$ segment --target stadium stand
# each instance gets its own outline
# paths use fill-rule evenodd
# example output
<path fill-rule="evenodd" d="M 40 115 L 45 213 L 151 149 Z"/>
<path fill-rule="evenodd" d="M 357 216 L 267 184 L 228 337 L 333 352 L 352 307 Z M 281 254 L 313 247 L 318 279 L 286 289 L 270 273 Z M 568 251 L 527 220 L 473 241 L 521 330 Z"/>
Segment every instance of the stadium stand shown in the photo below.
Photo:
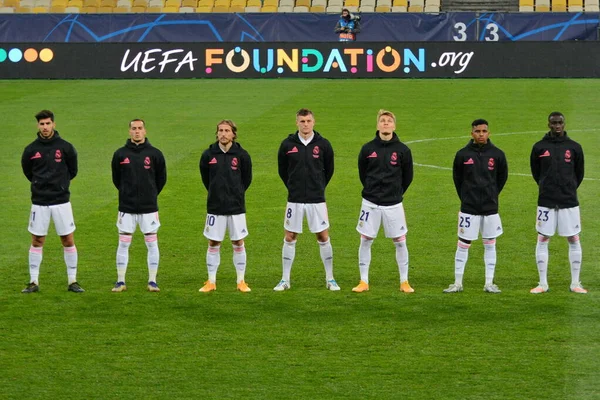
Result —
<path fill-rule="evenodd" d="M 551 7 L 552 12 L 566 12 L 567 10 L 567 4 L 566 0 L 552 0 L 552 9 Z"/>
<path fill-rule="evenodd" d="M 550 0 L 537 0 L 535 6 L 535 11 L 538 12 L 549 12 L 550 10 Z"/>
<path fill-rule="evenodd" d="M 517 12 L 519 8 L 519 0 L 443 0 L 443 11 L 453 12 L 456 11 L 477 11 L 481 12 L 484 11 L 507 12 Z"/>
<path fill-rule="evenodd" d="M 585 11 L 595 12 L 599 12 L 600 11 L 599 0 L 586 0 L 585 3 Z"/>
<path fill-rule="evenodd" d="M 260 11 L 263 12 L 277 12 L 277 10 L 278 6 L 268 5 L 269 6 L 265 6 L 261 7 Z"/>

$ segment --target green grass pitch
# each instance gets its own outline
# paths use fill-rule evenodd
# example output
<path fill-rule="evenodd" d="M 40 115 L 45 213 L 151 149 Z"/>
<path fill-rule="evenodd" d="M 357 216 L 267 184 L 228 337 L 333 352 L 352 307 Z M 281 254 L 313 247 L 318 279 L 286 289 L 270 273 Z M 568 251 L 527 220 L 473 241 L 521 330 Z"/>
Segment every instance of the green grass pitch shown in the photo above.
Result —
<path fill-rule="evenodd" d="M 2 120 L 0 267 L 0 398 L 165 399 L 201 398 L 346 399 L 353 398 L 478 399 L 600 399 L 600 268 L 600 219 L 598 215 L 600 180 L 599 80 L 271 80 L 0 81 Z M 380 107 L 396 112 L 398 136 L 412 148 L 416 175 L 404 201 L 409 226 L 410 282 L 417 292 L 411 295 L 400 293 L 393 244 L 381 234 L 373 246 L 370 292 L 358 295 L 349 290 L 358 283 L 357 253 L 359 237 L 355 230 L 361 199 L 356 160 L 361 145 L 373 137 Z M 72 184 L 72 201 L 77 227 L 75 238 L 79 253 L 79 281 L 87 293 L 68 293 L 60 243 L 51 228 L 40 273 L 40 293 L 25 296 L 19 292 L 28 282 L 27 254 L 31 236 L 26 232 L 30 203 L 29 185 L 19 166 L 22 149 L 35 138 L 35 113 L 45 107 L 55 111 L 58 131 L 79 150 L 79 174 Z M 290 292 L 272 292 L 281 275 L 282 222 L 287 193 L 277 175 L 276 154 L 281 140 L 295 129 L 295 111 L 303 106 L 314 110 L 317 130 L 330 140 L 335 150 L 336 171 L 327 191 L 336 278 L 343 291 L 328 293 L 314 235 L 306 232 L 299 237 Z M 586 178 L 579 191 L 582 214 L 583 285 L 591 291 L 586 295 L 571 294 L 566 239 L 554 237 L 550 243 L 549 294 L 534 296 L 527 291 L 537 283 L 534 224 L 537 188 L 529 172 L 530 147 L 547 132 L 546 115 L 555 110 L 565 113 L 569 135 L 582 144 L 586 157 Z M 483 292 L 484 274 L 481 240 L 472 245 L 462 294 L 444 295 L 441 290 L 452 282 L 458 203 L 450 171 L 455 152 L 467 143 L 472 119 L 488 118 L 493 142 L 506 152 L 511 174 L 499 201 L 505 232 L 499 239 L 496 281 L 503 293 L 495 296 Z M 247 215 L 250 235 L 247 239 L 249 295 L 236 292 L 231 245 L 224 243 L 216 293 L 197 293 L 206 278 L 204 225 L 206 193 L 199 178 L 198 163 L 202 151 L 213 141 L 216 121 L 232 118 L 239 126 L 239 140 L 254 159 L 254 180 L 247 194 Z M 126 293 L 110 293 L 115 280 L 117 194 L 109 178 L 112 153 L 126 141 L 128 120 L 145 118 L 149 140 L 166 154 L 169 181 L 159 199 L 162 226 L 159 235 L 161 258 L 158 281 L 162 293 L 147 293 L 146 248 L 138 231 L 131 249 Z"/>

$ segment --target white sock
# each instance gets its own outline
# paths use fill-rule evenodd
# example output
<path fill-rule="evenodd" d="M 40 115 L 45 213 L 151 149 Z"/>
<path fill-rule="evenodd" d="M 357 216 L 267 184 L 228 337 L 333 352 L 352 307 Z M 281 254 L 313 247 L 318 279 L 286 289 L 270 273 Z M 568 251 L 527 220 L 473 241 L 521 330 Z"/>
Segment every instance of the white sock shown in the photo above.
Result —
<path fill-rule="evenodd" d="M 580 273 L 582 258 L 582 251 L 578 235 L 574 235 L 569 242 L 569 258 L 571 270 L 571 284 L 576 285 L 580 283 Z"/>
<path fill-rule="evenodd" d="M 77 275 L 78 254 L 75 246 L 70 247 L 63 247 L 64 255 L 64 260 L 67 267 L 68 283 L 69 285 L 77 281 L 76 277 Z"/>
<path fill-rule="evenodd" d="M 233 245 L 233 262 L 236 269 L 237 277 L 237 283 L 244 282 L 247 259 L 245 247 L 243 244 L 241 246 L 237 246 Z"/>
<path fill-rule="evenodd" d="M 320 250 L 320 255 L 325 269 L 326 275 L 326 280 L 329 281 L 334 279 L 333 274 L 333 252 L 329 237 L 326 242 L 318 242 Z"/>
<path fill-rule="evenodd" d="M 145 241 L 148 252 L 147 255 L 147 259 L 148 271 L 149 275 L 148 282 L 156 282 L 158 268 L 159 266 L 159 256 L 160 256 L 157 238 L 157 234 L 152 234 L 148 235 L 145 235 Z"/>
<path fill-rule="evenodd" d="M 29 255 L 29 262 L 30 282 L 32 283 L 39 284 L 39 271 L 43 256 L 43 247 L 38 247 L 30 246 Z"/>
<path fill-rule="evenodd" d="M 288 242 L 284 240 L 282 252 L 282 258 L 283 270 L 282 279 L 290 283 L 290 278 L 292 265 L 295 257 L 295 249 L 296 241 Z"/>
<path fill-rule="evenodd" d="M 407 248 L 406 243 L 406 236 L 404 235 L 394 241 L 396 248 L 396 260 L 398 265 L 400 277 L 400 282 L 404 282 L 408 280 L 408 275 L 409 257 Z"/>
<path fill-rule="evenodd" d="M 129 248 L 131 244 L 132 239 L 132 235 L 119 235 L 119 241 L 116 256 L 117 271 L 118 275 L 117 282 L 125 282 L 125 277 L 127 269 L 129 256 Z"/>
<path fill-rule="evenodd" d="M 538 239 L 536 247 L 536 260 L 539 276 L 539 284 L 544 286 L 548 286 L 547 276 L 548 260 L 549 259 L 548 248 L 550 238 L 543 235 L 538 235 Z"/>
<path fill-rule="evenodd" d="M 483 239 L 484 249 L 485 276 L 485 284 L 489 285 L 493 284 L 494 280 L 495 269 L 497 260 L 496 245 L 496 239 Z"/>
<path fill-rule="evenodd" d="M 359 261 L 360 280 L 368 284 L 369 280 L 369 270 L 371 259 L 371 247 L 373 243 L 374 239 L 368 239 L 361 235 L 358 255 Z"/>
<path fill-rule="evenodd" d="M 210 246 L 209 244 L 207 251 L 206 259 L 208 274 L 208 280 L 213 283 L 217 282 L 216 281 L 217 270 L 218 270 L 220 263 L 220 246 Z"/>
<path fill-rule="evenodd" d="M 471 245 L 470 243 L 466 243 L 460 240 L 459 240 L 457 244 L 457 249 L 455 255 L 455 285 L 463 285 L 463 277 L 465 268 L 468 258 L 469 249 Z"/>

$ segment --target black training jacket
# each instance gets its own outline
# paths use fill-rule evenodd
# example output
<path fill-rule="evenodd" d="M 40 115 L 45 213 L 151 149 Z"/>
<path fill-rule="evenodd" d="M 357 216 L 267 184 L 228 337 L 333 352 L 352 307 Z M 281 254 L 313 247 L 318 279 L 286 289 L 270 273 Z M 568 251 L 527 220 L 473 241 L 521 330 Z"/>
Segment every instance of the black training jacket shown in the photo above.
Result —
<path fill-rule="evenodd" d="M 583 180 L 584 176 L 584 155 L 581 146 L 576 142 L 570 139 L 565 131 L 563 136 L 555 137 L 548 132 L 544 138 L 533 146 L 530 159 L 530 164 L 533 177 L 538 184 L 539 188 L 538 205 L 549 208 L 571 208 L 579 205 L 577 194 L 577 189 Z"/>
<path fill-rule="evenodd" d="M 398 204 L 403 201 L 403 196 L 413 180 L 413 163 L 411 151 L 405 144 L 401 142 L 395 132 L 389 141 L 384 141 L 380 139 L 378 130 L 374 139 L 363 146 L 359 154 L 358 162 L 359 176 L 363 187 L 362 198 L 380 206 L 388 206 Z"/>
<path fill-rule="evenodd" d="M 70 181 L 77 175 L 78 169 L 77 152 L 71 144 L 60 137 L 59 133 L 56 131 L 51 139 L 44 139 L 38 131 L 38 138 L 28 145 L 24 150 L 21 161 L 23 173 L 31 183 L 31 198 L 32 204 L 46 206 L 66 203 L 70 201 Z"/>
<path fill-rule="evenodd" d="M 112 177 L 113 183 L 119 192 L 119 211 L 131 214 L 146 214 L 158 211 L 157 198 L 167 181 L 167 175 L 165 159 L 161 151 L 151 145 L 147 138 L 144 143 L 137 145 L 128 139 L 125 145 L 115 152 L 112 159 Z"/>
<path fill-rule="evenodd" d="M 476 215 L 492 215 L 498 213 L 499 203 L 498 198 L 508 178 L 508 166 L 504 152 L 498 148 L 490 141 L 484 145 L 477 145 L 472 139 L 467 145 L 456 153 L 453 165 L 453 177 L 456 190 L 461 201 L 461 212 Z"/>
<path fill-rule="evenodd" d="M 235 215 L 245 213 L 245 192 L 252 182 L 252 165 L 250 156 L 239 143 L 234 142 L 228 152 L 224 153 L 216 141 L 201 155 L 199 166 L 203 183 L 208 191 L 207 204 L 207 210 L 208 214 L 225 215 Z"/>
<path fill-rule="evenodd" d="M 288 190 L 288 201 L 296 203 L 320 203 L 325 202 L 325 189 L 334 174 L 334 154 L 331 144 L 315 130 L 314 137 L 306 147 L 300 140 L 298 130 L 295 134 L 291 134 L 281 143 L 278 154 L 278 174 Z"/>

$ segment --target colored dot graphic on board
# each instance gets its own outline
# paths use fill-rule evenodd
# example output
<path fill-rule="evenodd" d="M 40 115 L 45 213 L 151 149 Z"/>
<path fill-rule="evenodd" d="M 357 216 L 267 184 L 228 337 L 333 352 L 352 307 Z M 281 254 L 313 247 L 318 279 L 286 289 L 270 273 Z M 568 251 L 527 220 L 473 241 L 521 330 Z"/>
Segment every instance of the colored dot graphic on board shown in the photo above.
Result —
<path fill-rule="evenodd" d="M 14 63 L 17 63 L 23 60 L 30 63 L 37 61 L 38 59 L 45 63 L 49 62 L 54 58 L 54 54 L 52 50 L 48 48 L 45 48 L 39 51 L 33 48 L 29 48 L 23 51 L 17 48 L 13 48 L 9 50 L 0 48 L 0 63 L 7 61 L 7 60 Z"/>

